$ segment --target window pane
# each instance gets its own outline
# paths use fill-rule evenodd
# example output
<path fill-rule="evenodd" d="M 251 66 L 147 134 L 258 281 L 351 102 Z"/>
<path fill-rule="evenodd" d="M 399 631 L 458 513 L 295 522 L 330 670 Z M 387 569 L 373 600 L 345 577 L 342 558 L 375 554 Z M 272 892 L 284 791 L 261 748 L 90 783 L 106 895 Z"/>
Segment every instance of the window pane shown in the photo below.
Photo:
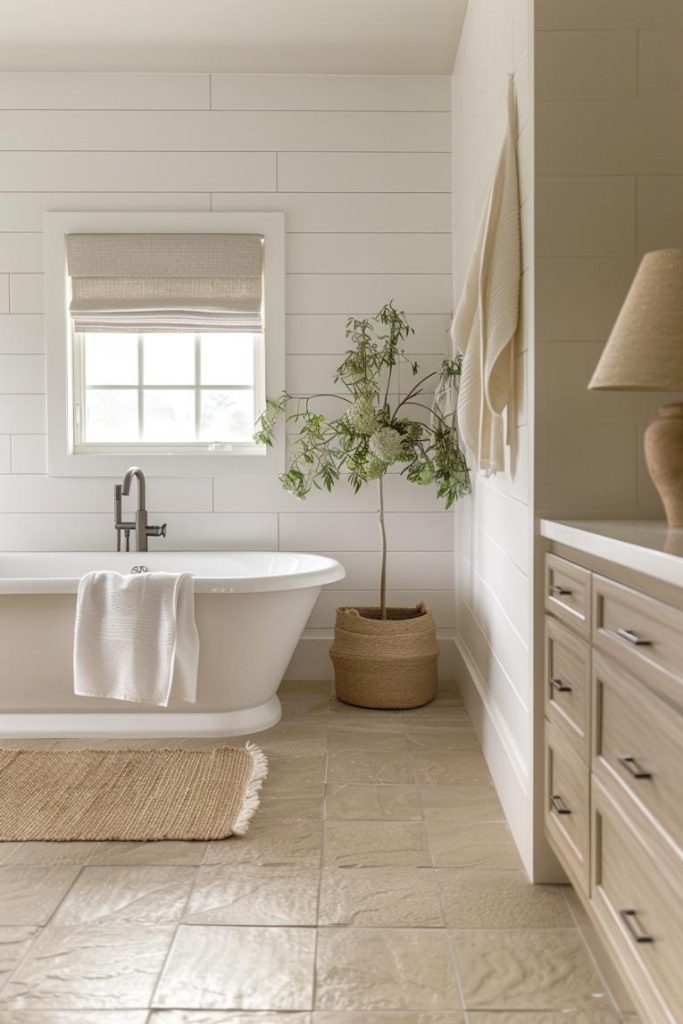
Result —
<path fill-rule="evenodd" d="M 195 409 L 194 390 L 155 390 L 144 392 L 144 425 L 143 440 L 147 442 L 195 442 Z"/>
<path fill-rule="evenodd" d="M 144 336 L 144 384 L 149 385 L 193 385 L 195 375 L 194 334 L 159 334 Z"/>
<path fill-rule="evenodd" d="M 209 442 L 252 441 L 255 426 L 254 407 L 254 395 L 252 390 L 229 391 L 225 390 L 211 390 L 201 392 L 201 410 L 200 439 Z"/>
<path fill-rule="evenodd" d="M 125 389 L 110 390 L 98 389 L 86 391 L 85 440 L 89 443 L 107 443 L 138 441 L 138 406 L 137 391 Z"/>
<path fill-rule="evenodd" d="M 138 385 L 138 344 L 137 335 L 121 333 L 94 333 L 85 335 L 85 385 Z"/>
<path fill-rule="evenodd" d="M 207 334 L 202 337 L 201 383 L 205 385 L 253 385 L 254 365 L 254 347 L 253 334 Z"/>

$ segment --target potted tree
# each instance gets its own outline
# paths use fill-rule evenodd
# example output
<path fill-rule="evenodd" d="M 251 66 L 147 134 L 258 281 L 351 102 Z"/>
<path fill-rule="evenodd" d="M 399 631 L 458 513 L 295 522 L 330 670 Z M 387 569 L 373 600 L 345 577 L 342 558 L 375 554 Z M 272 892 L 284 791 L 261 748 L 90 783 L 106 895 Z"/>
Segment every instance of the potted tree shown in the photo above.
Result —
<path fill-rule="evenodd" d="M 423 603 L 413 608 L 387 607 L 387 545 L 384 509 L 384 479 L 388 472 L 399 472 L 415 485 L 435 485 L 447 509 L 471 488 L 465 456 L 459 444 L 454 417 L 446 419 L 434 411 L 424 394 L 430 382 L 441 376 L 459 378 L 462 359 L 444 360 L 441 369 L 421 376 L 418 364 L 406 356 L 403 345 L 413 331 L 403 314 L 390 301 L 373 318 L 349 318 L 345 332 L 350 345 L 333 379 L 339 393 L 300 397 L 285 392 L 269 400 L 257 424 L 256 441 L 272 446 L 275 424 L 281 415 L 298 428 L 287 470 L 279 477 L 284 488 L 302 500 L 315 488 L 330 491 L 344 475 L 355 492 L 372 481 L 377 487 L 381 565 L 377 607 L 338 608 L 332 650 L 337 698 L 347 703 L 372 708 L 403 708 L 419 706 L 432 699 L 436 690 L 438 649 L 433 616 Z M 403 396 L 396 395 L 398 365 L 407 364 L 415 381 Z M 316 400 L 325 397 L 340 401 L 340 415 L 332 419 L 316 409 Z"/>

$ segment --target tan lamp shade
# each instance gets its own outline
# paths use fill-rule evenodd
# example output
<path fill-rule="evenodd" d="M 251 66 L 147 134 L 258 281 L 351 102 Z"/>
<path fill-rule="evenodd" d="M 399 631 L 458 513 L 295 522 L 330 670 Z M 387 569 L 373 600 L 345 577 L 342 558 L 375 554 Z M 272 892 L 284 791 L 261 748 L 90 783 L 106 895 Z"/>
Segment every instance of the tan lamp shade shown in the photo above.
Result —
<path fill-rule="evenodd" d="M 683 391 L 683 249 L 663 249 L 644 255 L 589 385 L 589 389 Z"/>

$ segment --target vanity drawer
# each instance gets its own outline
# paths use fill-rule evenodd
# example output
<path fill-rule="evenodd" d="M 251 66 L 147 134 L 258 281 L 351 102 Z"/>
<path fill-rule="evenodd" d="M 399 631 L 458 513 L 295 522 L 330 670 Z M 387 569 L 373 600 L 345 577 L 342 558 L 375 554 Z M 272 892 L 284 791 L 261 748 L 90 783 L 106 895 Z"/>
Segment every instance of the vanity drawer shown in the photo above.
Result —
<path fill-rule="evenodd" d="M 661 840 L 639 816 L 636 823 L 622 811 L 620 801 L 606 788 L 593 781 L 593 838 L 592 905 L 617 956 L 652 1014 L 647 1017 L 654 1022 L 680 1022 L 680 1012 L 683 1005 L 683 973 L 681 969 L 681 952 L 683 948 L 683 887 L 681 883 L 681 864 L 673 852 L 662 845 Z"/>
<path fill-rule="evenodd" d="M 546 720 L 545 820 L 547 832 L 565 868 L 576 885 L 584 892 L 588 892 L 589 814 L 589 773 L 588 766 L 577 753 L 563 731 L 551 721 Z"/>
<path fill-rule="evenodd" d="M 683 763 L 683 716 L 659 699 L 648 689 L 634 680 L 616 664 L 596 653 L 593 670 L 594 688 L 593 739 L 594 771 L 609 771 L 643 806 L 666 832 L 683 848 L 683 792 L 681 786 L 681 767 Z"/>
<path fill-rule="evenodd" d="M 548 718 L 565 729 L 571 738 L 578 753 L 587 760 L 589 753 L 590 662 L 590 649 L 588 644 L 551 616 L 545 616 L 545 711 Z"/>
<path fill-rule="evenodd" d="M 615 657 L 638 678 L 650 682 L 664 696 L 678 706 L 683 706 L 683 612 L 654 598 L 612 581 L 596 575 L 593 581 L 594 608 L 593 639 L 595 646 Z"/>
<path fill-rule="evenodd" d="M 545 564 L 545 608 L 587 638 L 590 634 L 591 573 L 582 567 L 553 554 L 547 554 Z"/>

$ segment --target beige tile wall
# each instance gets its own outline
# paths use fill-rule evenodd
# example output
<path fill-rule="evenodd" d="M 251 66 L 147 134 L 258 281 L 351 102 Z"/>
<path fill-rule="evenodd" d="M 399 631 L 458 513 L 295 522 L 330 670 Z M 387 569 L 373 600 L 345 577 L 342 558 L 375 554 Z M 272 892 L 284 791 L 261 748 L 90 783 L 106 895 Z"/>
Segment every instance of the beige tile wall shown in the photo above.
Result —
<path fill-rule="evenodd" d="M 683 4 L 669 0 L 537 0 L 535 41 L 536 157 L 536 306 L 535 481 L 537 514 L 554 516 L 660 517 L 663 512 L 640 457 L 643 431 L 661 403 L 679 396 L 588 392 L 587 385 L 642 254 L 654 248 L 683 245 Z"/>

